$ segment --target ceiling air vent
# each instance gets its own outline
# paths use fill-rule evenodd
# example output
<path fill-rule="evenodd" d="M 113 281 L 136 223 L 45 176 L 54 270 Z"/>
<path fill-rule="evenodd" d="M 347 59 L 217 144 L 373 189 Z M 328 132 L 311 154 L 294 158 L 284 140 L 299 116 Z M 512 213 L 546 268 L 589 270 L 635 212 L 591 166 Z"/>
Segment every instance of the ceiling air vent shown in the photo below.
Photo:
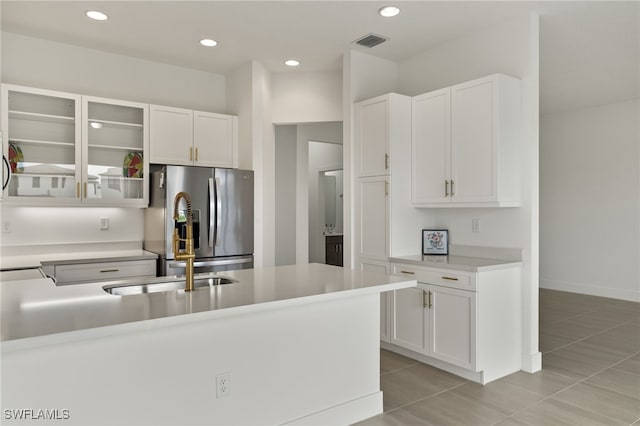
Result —
<path fill-rule="evenodd" d="M 384 36 L 376 35 L 371 33 L 360 38 L 354 41 L 357 44 L 369 48 L 376 46 L 388 40 Z"/>

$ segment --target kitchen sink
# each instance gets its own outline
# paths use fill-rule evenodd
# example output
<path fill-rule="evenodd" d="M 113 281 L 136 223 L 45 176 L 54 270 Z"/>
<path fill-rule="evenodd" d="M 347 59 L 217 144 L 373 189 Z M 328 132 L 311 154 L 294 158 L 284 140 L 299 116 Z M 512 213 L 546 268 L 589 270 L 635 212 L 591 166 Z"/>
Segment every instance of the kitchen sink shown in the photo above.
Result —
<path fill-rule="evenodd" d="M 170 281 L 126 283 L 118 283 L 103 286 L 103 290 L 108 293 L 114 295 L 121 296 L 143 294 L 181 290 L 185 289 L 185 280 Z M 198 278 L 194 279 L 194 288 L 197 289 L 208 287 L 213 287 L 221 285 L 234 283 L 238 281 L 223 277 L 209 277 L 207 278 Z"/>

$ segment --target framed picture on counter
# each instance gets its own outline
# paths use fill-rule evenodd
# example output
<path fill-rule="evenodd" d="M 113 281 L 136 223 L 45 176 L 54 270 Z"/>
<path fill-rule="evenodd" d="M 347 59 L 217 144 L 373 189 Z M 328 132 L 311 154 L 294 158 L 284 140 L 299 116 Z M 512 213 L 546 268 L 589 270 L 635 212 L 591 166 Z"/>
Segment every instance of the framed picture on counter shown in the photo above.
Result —
<path fill-rule="evenodd" d="M 438 229 L 422 229 L 422 255 L 448 255 L 448 247 L 449 241 L 448 234 L 448 230 Z"/>

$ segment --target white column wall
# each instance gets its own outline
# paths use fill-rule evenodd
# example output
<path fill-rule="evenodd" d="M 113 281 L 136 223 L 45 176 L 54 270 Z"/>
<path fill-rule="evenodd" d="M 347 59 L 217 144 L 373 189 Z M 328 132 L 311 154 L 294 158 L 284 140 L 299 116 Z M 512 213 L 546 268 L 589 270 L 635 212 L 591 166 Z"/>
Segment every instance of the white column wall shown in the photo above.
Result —
<path fill-rule="evenodd" d="M 275 127 L 275 219 L 276 223 L 275 236 L 275 262 L 276 266 L 296 264 L 296 189 L 297 183 L 296 179 L 297 165 L 297 125 L 280 125 Z"/>

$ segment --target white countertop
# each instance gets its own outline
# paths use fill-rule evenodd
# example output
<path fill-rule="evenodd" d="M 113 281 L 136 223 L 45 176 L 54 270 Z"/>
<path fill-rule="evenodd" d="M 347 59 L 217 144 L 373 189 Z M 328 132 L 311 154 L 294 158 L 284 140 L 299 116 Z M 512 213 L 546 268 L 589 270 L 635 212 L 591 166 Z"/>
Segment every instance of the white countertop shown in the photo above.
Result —
<path fill-rule="evenodd" d="M 46 338 L 47 344 L 73 340 L 69 335 L 83 333 L 84 339 L 100 333 L 114 333 L 116 328 L 136 324 L 138 328 L 147 329 L 159 321 L 170 321 L 170 325 L 178 324 L 182 321 L 213 318 L 227 315 L 248 313 L 262 309 L 273 309 L 292 305 L 381 292 L 416 286 L 415 280 L 352 270 L 321 264 L 308 264 L 224 272 L 220 274 L 238 281 L 232 284 L 197 289 L 191 293 L 183 290 L 126 296 L 115 296 L 102 291 L 106 282 L 61 286 L 55 286 L 50 279 L 36 279 L 0 283 L 1 299 L 1 338 L 4 351 L 15 342 L 14 349 L 41 343 L 32 341 Z"/>
<path fill-rule="evenodd" d="M 4 250 L 0 259 L 0 269 L 13 269 L 36 268 L 54 263 L 58 264 L 62 263 L 66 264 L 103 262 L 136 260 L 157 259 L 157 254 L 140 249 L 135 249 L 131 250 L 113 250 L 65 252 L 40 253 L 29 255 L 22 254 L 18 255 L 7 254 Z"/>
<path fill-rule="evenodd" d="M 479 272 L 517 267 L 522 265 L 522 261 L 501 259 L 494 259 L 453 255 L 444 256 L 439 255 L 414 255 L 410 256 L 391 257 L 390 262 L 402 263 L 430 267 L 460 271 L 475 272 Z"/>

